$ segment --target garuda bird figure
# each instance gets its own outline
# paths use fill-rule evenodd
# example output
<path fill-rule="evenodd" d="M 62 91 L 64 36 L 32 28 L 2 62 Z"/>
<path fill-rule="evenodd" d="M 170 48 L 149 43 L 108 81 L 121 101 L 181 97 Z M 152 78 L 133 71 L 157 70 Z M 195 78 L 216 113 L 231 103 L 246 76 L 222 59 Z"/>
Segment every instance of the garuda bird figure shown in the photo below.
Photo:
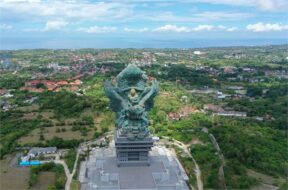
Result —
<path fill-rule="evenodd" d="M 142 71 L 134 64 L 130 64 L 121 72 L 118 75 L 114 81 L 106 81 L 104 87 L 106 96 L 110 99 L 110 108 L 116 112 L 116 126 L 117 130 L 120 130 L 121 134 L 127 136 L 130 140 L 136 139 L 140 139 L 145 137 L 149 135 L 147 113 L 153 106 L 153 99 L 157 94 L 159 90 L 159 84 L 156 80 L 152 80 L 149 86 L 147 75 Z"/>

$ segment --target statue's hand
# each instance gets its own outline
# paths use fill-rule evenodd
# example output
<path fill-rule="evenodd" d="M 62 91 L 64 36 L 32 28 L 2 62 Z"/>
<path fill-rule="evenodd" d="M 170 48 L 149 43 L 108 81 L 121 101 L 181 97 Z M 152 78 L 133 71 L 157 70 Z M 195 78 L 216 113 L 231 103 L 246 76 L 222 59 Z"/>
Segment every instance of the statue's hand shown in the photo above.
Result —
<path fill-rule="evenodd" d="M 156 94 L 159 90 L 159 82 L 157 80 L 153 80 L 152 83 L 152 89 Z"/>

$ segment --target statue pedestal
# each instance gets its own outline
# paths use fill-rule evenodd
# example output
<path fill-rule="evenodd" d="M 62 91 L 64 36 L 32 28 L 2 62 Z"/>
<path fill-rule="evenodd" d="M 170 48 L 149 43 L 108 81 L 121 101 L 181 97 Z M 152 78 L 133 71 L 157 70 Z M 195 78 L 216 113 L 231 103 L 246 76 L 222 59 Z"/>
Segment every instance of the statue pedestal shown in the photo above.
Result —
<path fill-rule="evenodd" d="M 126 136 L 121 134 L 119 130 L 115 131 L 115 135 L 114 140 L 115 138 L 116 156 L 117 166 L 121 167 L 124 166 L 149 166 L 150 164 L 149 152 L 153 146 L 153 139 L 149 136 L 142 139 L 138 139 L 132 140 L 130 139 Z"/>
<path fill-rule="evenodd" d="M 140 166 L 118 167 L 116 160 L 116 154 L 115 147 L 101 148 L 95 148 L 91 151 L 87 160 L 81 162 L 79 173 L 79 180 L 81 184 L 81 190 L 153 190 L 189 190 L 187 183 L 188 181 L 188 177 L 177 158 L 171 151 L 164 147 L 160 146 L 154 146 L 150 152 L 150 166 Z"/>

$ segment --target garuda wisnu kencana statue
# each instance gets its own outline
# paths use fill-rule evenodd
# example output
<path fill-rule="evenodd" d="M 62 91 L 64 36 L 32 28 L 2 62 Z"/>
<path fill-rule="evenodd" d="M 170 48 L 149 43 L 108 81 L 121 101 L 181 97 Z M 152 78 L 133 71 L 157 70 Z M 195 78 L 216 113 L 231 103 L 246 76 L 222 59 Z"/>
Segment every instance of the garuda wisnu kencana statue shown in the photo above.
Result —
<path fill-rule="evenodd" d="M 145 138 L 148 134 L 149 136 L 147 113 L 153 106 L 153 99 L 158 92 L 159 88 L 159 84 L 155 79 L 148 83 L 148 76 L 135 65 L 131 64 L 119 73 L 115 80 L 110 81 L 106 81 L 105 86 L 105 93 L 110 100 L 110 108 L 116 112 L 116 128 L 120 131 L 121 135 L 127 136 L 130 140 Z"/>

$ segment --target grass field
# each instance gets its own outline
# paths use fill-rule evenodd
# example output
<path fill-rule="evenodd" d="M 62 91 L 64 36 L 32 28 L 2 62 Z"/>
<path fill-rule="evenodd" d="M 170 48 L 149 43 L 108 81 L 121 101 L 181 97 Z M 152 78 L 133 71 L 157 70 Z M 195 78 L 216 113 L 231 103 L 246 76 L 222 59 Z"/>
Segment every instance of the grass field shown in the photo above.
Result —
<path fill-rule="evenodd" d="M 49 186 L 54 186 L 56 178 L 55 177 L 55 173 L 51 172 L 40 172 L 38 176 L 37 183 L 30 189 L 33 190 L 47 190 Z"/>
<path fill-rule="evenodd" d="M 73 126 L 69 125 L 70 122 L 70 124 L 76 120 L 77 119 L 67 118 L 64 119 L 65 125 L 61 126 L 45 127 L 43 131 L 41 132 L 41 128 L 36 128 L 26 135 L 18 139 L 18 143 L 21 145 L 24 145 L 28 143 L 37 143 L 41 142 L 40 139 L 40 134 L 42 133 L 43 135 L 45 140 L 49 140 L 55 137 L 63 138 L 65 140 L 70 140 L 75 139 L 79 140 L 82 139 L 87 140 L 91 140 L 93 137 L 96 130 L 99 132 L 101 129 L 101 122 L 104 121 L 104 123 L 109 123 L 108 126 L 109 130 L 113 129 L 114 125 L 114 120 L 111 120 L 111 116 L 104 113 L 95 114 L 89 110 L 88 110 L 84 112 L 83 111 L 82 116 L 88 115 L 93 117 L 94 119 L 94 126 L 95 127 L 91 128 L 88 126 L 85 127 L 90 131 L 87 132 L 87 136 L 83 136 L 80 131 L 72 131 Z M 33 119 L 37 118 L 38 115 L 40 115 L 45 119 L 50 120 L 53 124 L 54 126 L 58 121 L 54 117 L 54 116 L 53 112 L 46 111 L 44 112 L 26 112 L 23 117 L 23 118 L 28 119 Z M 67 131 L 61 132 L 57 132 L 57 129 L 64 129 Z"/>
<path fill-rule="evenodd" d="M 86 127 L 90 130 L 87 134 L 87 136 L 82 136 L 80 131 L 72 131 L 72 126 L 53 126 L 55 127 L 50 127 L 44 128 L 43 135 L 45 140 L 49 140 L 53 138 L 53 137 L 57 137 L 62 138 L 66 140 L 78 139 L 82 139 L 89 140 L 93 138 L 94 132 L 95 130 L 92 128 Z M 25 136 L 24 136 L 17 140 L 20 145 L 23 145 L 27 143 L 36 143 L 41 142 L 40 140 L 40 136 L 41 132 L 40 128 L 36 128 L 38 129 L 35 129 Z M 62 129 L 66 129 L 66 131 L 64 132 L 57 132 L 57 128 Z"/>
<path fill-rule="evenodd" d="M 10 166 L 10 162 L 13 157 L 11 156 L 13 155 L 7 155 L 5 159 L 1 160 L 0 161 L 0 189 L 3 190 L 27 190 L 28 188 L 28 177 L 29 179 L 30 170 L 29 168 L 21 167 L 14 167 Z"/>
<path fill-rule="evenodd" d="M 39 107 L 39 105 L 35 104 L 33 104 L 29 106 L 18 107 L 17 110 L 25 111 L 26 112 L 31 112 L 38 111 Z"/>
<path fill-rule="evenodd" d="M 278 187 L 285 182 L 285 179 L 281 178 L 278 178 L 274 177 L 264 174 L 260 173 L 250 169 L 248 169 L 247 172 L 248 175 L 257 179 L 258 181 L 259 179 L 260 184 L 257 184 L 259 185 L 253 187 L 252 190 L 263 190 L 261 189 L 265 190 L 270 188 L 271 190 L 271 186 L 276 186 Z"/>

